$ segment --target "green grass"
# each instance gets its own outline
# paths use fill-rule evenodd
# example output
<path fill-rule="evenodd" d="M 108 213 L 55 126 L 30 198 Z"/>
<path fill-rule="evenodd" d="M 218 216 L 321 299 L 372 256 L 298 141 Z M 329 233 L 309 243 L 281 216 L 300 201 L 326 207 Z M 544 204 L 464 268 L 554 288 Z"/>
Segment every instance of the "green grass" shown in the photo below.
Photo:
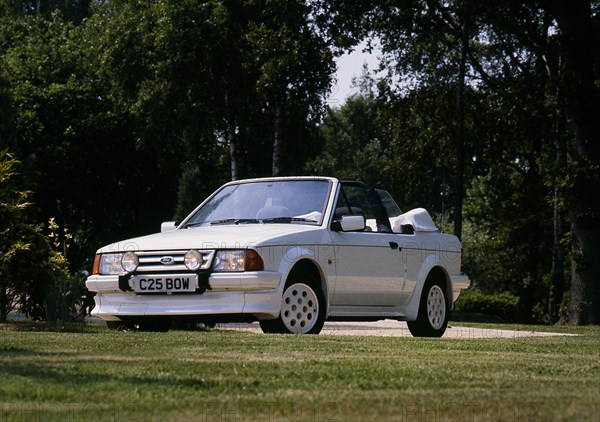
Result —
<path fill-rule="evenodd" d="M 14 330 L 0 330 L 0 421 L 24 420 L 138 420 L 259 421 L 267 420 L 298 421 L 433 420 L 437 421 L 480 420 L 597 420 L 600 413 L 600 328 L 567 328 L 582 336 L 502 339 L 428 339 L 363 337 L 262 335 L 232 331 L 171 331 L 167 333 L 110 332 L 97 323 L 66 332 L 46 331 L 43 325 L 21 324 Z"/>

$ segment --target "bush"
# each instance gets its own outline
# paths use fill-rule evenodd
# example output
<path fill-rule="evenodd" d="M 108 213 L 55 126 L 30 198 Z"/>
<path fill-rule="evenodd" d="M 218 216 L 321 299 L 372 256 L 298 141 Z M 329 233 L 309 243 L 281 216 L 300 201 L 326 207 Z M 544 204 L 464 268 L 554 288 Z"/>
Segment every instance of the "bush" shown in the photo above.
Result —
<path fill-rule="evenodd" d="M 46 313 L 46 319 L 49 323 L 56 324 L 60 323 L 65 324 L 76 322 L 84 322 L 86 313 L 82 301 L 82 293 L 80 287 L 83 287 L 83 281 L 81 276 L 70 274 L 66 257 L 72 236 L 66 227 L 62 228 L 57 224 L 54 218 L 50 218 L 48 228 L 49 231 L 48 238 L 52 248 L 50 253 L 49 266 L 53 283 L 46 292 L 44 304 Z"/>
<path fill-rule="evenodd" d="M 46 314 L 46 319 L 50 324 L 55 324 L 84 323 L 86 314 L 82 301 L 82 294 L 80 288 L 80 283 L 77 276 L 72 276 L 54 284 L 47 294 L 44 302 Z"/>
<path fill-rule="evenodd" d="M 31 204 L 29 200 L 31 192 L 22 189 L 18 176 L 17 170 L 21 163 L 6 150 L 0 150 L 0 322 L 5 321 L 9 313 L 16 308 L 32 318 L 39 319 L 43 318 L 43 298 L 45 289 L 50 285 L 52 276 L 48 261 L 48 257 L 51 252 L 49 243 L 41 229 L 34 224 L 29 215 Z"/>
<path fill-rule="evenodd" d="M 468 290 L 460 295 L 454 306 L 453 320 L 461 319 L 478 320 L 484 319 L 487 322 L 494 319 L 506 322 L 516 322 L 518 315 L 518 297 L 507 293 L 491 294 L 487 294 L 472 290 Z"/>

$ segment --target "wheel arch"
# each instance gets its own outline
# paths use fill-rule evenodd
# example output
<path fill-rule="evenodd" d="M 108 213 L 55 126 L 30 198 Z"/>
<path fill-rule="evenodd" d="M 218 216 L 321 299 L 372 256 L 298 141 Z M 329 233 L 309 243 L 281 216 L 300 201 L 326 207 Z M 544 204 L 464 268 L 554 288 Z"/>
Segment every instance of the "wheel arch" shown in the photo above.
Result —
<path fill-rule="evenodd" d="M 433 254 L 426 259 L 421 268 L 416 286 L 409 304 L 406 310 L 406 320 L 416 320 L 418 314 L 421 297 L 426 284 L 430 277 L 433 277 L 440 282 L 445 292 L 449 311 L 453 309 L 453 302 L 452 285 L 450 277 L 446 269 L 441 265 Z"/>
<path fill-rule="evenodd" d="M 451 293 L 451 282 L 446 272 L 443 267 L 438 265 L 431 268 L 427 274 L 419 292 L 419 303 L 417 307 L 417 315 L 415 319 L 408 319 L 407 322 L 409 330 L 414 337 L 441 337 L 446 330 L 449 318 L 449 314 L 451 307 L 448 298 Z M 442 292 L 446 303 L 442 303 L 443 299 L 439 297 Z"/>
<path fill-rule="evenodd" d="M 438 265 L 431 268 L 426 278 L 425 277 L 425 282 L 431 279 L 440 283 L 446 294 L 447 303 L 450 311 L 453 307 L 452 298 L 453 298 L 452 291 L 452 285 L 449 276 L 447 272 L 443 267 Z M 426 286 L 424 282 L 423 287 Z M 422 288 L 421 293 L 422 295 Z"/>
<path fill-rule="evenodd" d="M 318 284 L 317 286 L 312 286 L 310 287 L 320 288 L 325 298 L 326 306 L 326 314 L 328 314 L 329 306 L 329 293 L 325 275 L 319 265 L 314 261 L 308 258 L 302 258 L 293 265 L 290 270 L 285 281 L 286 282 L 293 277 L 297 277 L 303 274 L 309 274 L 314 277 L 314 278 Z"/>

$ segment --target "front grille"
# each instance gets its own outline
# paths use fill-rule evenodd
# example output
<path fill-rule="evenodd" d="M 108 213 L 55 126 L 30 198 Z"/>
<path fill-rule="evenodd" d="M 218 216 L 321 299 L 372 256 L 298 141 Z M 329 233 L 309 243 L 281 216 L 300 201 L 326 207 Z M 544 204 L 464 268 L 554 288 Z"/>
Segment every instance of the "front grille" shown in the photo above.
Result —
<path fill-rule="evenodd" d="M 139 265 L 135 273 L 174 272 L 189 271 L 184 262 L 184 257 L 188 250 L 176 250 L 174 251 L 140 251 L 136 252 L 139 258 Z M 213 250 L 199 250 L 203 257 L 203 263 L 200 269 L 205 271 L 211 267 L 215 251 Z"/>

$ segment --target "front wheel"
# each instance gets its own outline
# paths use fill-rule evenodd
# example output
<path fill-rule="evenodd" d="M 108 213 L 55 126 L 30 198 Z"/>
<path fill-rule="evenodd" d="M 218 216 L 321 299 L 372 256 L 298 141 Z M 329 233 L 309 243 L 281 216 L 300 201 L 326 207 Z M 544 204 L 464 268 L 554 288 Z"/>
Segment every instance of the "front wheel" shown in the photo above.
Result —
<path fill-rule="evenodd" d="M 261 329 L 266 333 L 314 334 L 318 334 L 322 329 L 325 319 L 325 301 L 323 293 L 320 289 L 313 287 L 317 285 L 316 282 L 309 277 L 306 281 L 289 281 L 286 285 L 281 300 L 281 310 L 278 319 L 260 321 Z"/>
<path fill-rule="evenodd" d="M 439 281 L 427 280 L 425 284 L 420 302 L 417 320 L 408 322 L 408 328 L 412 335 L 416 337 L 441 337 L 444 333 L 446 329 L 448 321 L 448 302 L 445 290 Z"/>

